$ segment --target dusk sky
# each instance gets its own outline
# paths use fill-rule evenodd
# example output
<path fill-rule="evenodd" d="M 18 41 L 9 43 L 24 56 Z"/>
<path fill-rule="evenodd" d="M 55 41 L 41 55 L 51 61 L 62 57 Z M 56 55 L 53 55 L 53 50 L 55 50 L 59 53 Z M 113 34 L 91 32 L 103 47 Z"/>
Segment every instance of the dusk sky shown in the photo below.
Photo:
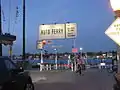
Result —
<path fill-rule="evenodd" d="M 64 23 L 69 22 L 77 23 L 78 27 L 78 35 L 76 39 L 76 47 L 78 48 L 83 47 L 83 50 L 86 51 L 107 51 L 115 49 L 116 47 L 115 43 L 104 34 L 105 31 L 108 27 L 114 20 L 114 13 L 113 13 L 109 3 L 108 0 L 26 0 L 26 52 L 35 53 L 40 51 L 36 50 L 36 41 L 38 38 L 39 25 L 42 24 L 60 23 Z M 11 0 L 11 17 L 10 32 L 11 33 L 17 36 L 17 39 L 13 47 L 13 54 L 21 54 L 22 50 L 22 3 L 21 1 L 23 0 Z M 3 22 L 3 32 L 8 32 L 8 28 L 9 10 L 9 2 L 10 0 L 2 0 L 2 8 L 4 12 L 4 16 L 6 21 Z M 61 40 L 53 41 L 53 44 L 56 45 L 63 45 L 63 47 L 58 51 L 63 52 L 71 52 L 72 43 L 73 43 L 71 39 L 67 40 Z M 17 19 L 17 24 L 14 24 L 15 20 L 16 5 L 17 6 L 19 7 L 19 16 Z M 8 54 L 8 47 L 4 47 L 4 54 Z M 46 49 L 50 51 L 48 52 L 52 52 L 51 46 L 50 45 L 45 47 L 47 48 Z"/>

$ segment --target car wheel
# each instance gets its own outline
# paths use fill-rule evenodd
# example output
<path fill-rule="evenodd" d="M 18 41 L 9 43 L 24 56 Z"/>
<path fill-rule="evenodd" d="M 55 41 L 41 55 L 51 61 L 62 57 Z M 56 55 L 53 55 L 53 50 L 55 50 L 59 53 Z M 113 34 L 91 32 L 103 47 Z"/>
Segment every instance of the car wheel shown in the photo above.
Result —
<path fill-rule="evenodd" d="M 34 90 L 34 85 L 31 83 L 27 83 L 25 87 L 25 90 Z"/>

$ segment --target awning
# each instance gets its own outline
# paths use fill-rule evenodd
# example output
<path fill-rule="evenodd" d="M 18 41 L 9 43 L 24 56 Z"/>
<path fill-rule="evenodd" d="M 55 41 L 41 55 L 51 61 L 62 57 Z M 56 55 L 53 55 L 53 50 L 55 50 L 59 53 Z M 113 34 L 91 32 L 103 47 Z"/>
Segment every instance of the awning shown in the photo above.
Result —
<path fill-rule="evenodd" d="M 0 43 L 5 44 L 12 44 L 14 40 L 15 41 L 16 40 L 16 36 L 8 34 L 4 34 L 0 35 Z"/>

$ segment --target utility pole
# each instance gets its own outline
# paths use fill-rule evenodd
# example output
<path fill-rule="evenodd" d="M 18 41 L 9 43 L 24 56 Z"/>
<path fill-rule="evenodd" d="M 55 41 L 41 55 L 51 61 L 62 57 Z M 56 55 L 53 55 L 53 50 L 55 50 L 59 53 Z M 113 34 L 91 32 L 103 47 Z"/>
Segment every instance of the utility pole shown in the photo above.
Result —
<path fill-rule="evenodd" d="M 22 51 L 23 56 L 23 60 L 25 60 L 25 0 L 23 0 L 23 53 Z"/>
<path fill-rule="evenodd" d="M 2 16 L 1 14 L 2 10 L 2 6 L 1 8 L 2 4 L 1 6 L 1 0 L 0 1 L 0 35 L 2 35 Z M 2 56 L 2 43 L 0 43 L 0 56 Z"/>

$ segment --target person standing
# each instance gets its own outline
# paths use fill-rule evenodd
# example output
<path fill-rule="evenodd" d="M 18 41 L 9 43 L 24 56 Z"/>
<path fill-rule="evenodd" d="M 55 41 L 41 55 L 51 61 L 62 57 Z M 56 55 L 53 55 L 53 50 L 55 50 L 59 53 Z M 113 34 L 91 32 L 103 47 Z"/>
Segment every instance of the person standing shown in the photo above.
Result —
<path fill-rule="evenodd" d="M 77 59 L 77 69 L 76 73 L 79 73 L 79 75 L 82 75 L 82 61 L 79 56 Z"/>

